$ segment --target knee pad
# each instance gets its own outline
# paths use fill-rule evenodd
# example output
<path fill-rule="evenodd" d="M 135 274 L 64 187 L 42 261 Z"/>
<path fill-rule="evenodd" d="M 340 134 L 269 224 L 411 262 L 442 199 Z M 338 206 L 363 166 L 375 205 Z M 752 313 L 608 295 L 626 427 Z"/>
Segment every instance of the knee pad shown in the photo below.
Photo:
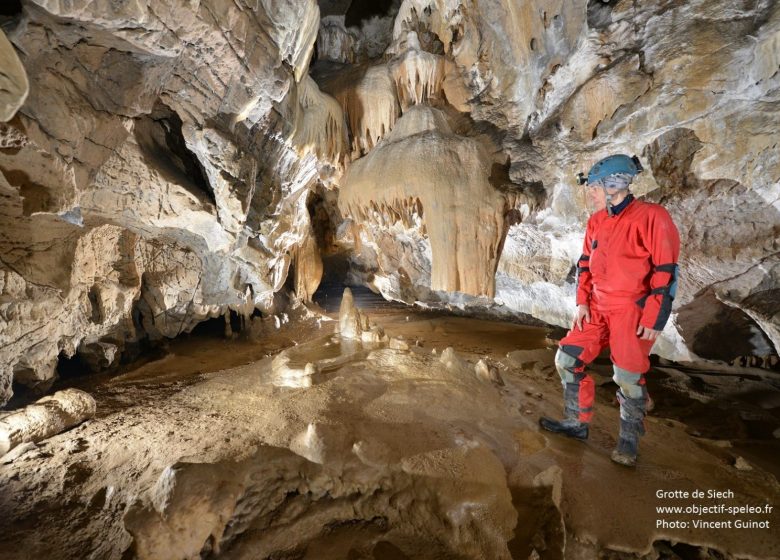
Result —
<path fill-rule="evenodd" d="M 580 361 L 559 349 L 558 349 L 554 360 L 556 368 L 564 384 L 571 383 L 577 383 L 579 380 L 573 369 L 578 365 Z"/>
<path fill-rule="evenodd" d="M 643 381 L 643 374 L 639 374 L 628 371 L 613 365 L 614 374 L 613 379 L 625 396 L 631 399 L 643 399 L 647 397 L 646 388 Z"/>

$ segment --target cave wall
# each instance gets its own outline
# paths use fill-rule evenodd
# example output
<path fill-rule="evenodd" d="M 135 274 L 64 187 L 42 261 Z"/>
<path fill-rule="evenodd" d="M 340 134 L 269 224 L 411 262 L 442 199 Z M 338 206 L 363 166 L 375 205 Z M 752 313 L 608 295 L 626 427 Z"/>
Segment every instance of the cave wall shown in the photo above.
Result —
<path fill-rule="evenodd" d="M 2 19 L 3 27 L 30 83 L 28 97 L 15 100 L 22 109 L 0 127 L 0 196 L 0 403 L 9 398 L 12 380 L 43 389 L 54 379 L 58 357 L 100 351 L 112 362 L 129 340 L 177 336 L 201 321 L 228 312 L 274 311 L 274 294 L 282 289 L 293 257 L 314 277 L 318 267 L 304 267 L 312 258 L 306 196 L 319 174 L 341 165 L 332 152 L 324 156 L 314 135 L 332 115 L 311 102 L 319 93 L 306 74 L 320 22 L 315 0 L 247 2 L 204 1 L 195 4 L 178 0 L 131 3 L 24 1 L 19 12 Z M 312 292 L 319 278 L 300 279 Z M 341 134 L 341 113 L 332 136 Z M 12 104 L 2 97 L 3 108 Z"/>
<path fill-rule="evenodd" d="M 10 397 L 12 380 L 44 389 L 55 377 L 58 357 L 83 353 L 111 363 L 129 340 L 177 336 L 204 319 L 232 311 L 275 313 L 275 298 L 291 273 L 298 298 L 308 299 L 320 283 L 323 250 L 350 254 L 352 280 L 371 286 L 386 297 L 426 305 L 473 307 L 501 314 L 525 313 L 567 327 L 573 315 L 573 264 L 579 253 L 588 208 L 572 177 L 611 152 L 638 153 L 646 165 L 633 190 L 668 207 L 682 234 L 682 274 L 675 309 L 712 297 L 734 310 L 778 350 L 780 337 L 777 302 L 780 207 L 780 159 L 777 148 L 780 125 L 780 6 L 768 0 L 625 1 L 404 0 L 384 3 L 379 11 L 359 2 L 320 2 L 312 0 L 110 2 L 25 0 L 20 9 L 0 16 L 4 84 L 0 93 L 0 277 L 0 403 Z M 674 316 L 655 350 L 668 358 L 695 359 L 708 325 Z M 334 235 L 327 248 L 318 246 L 307 204 L 312 191 L 334 193 L 323 212 Z M 715 323 L 729 314 L 711 313 Z"/>

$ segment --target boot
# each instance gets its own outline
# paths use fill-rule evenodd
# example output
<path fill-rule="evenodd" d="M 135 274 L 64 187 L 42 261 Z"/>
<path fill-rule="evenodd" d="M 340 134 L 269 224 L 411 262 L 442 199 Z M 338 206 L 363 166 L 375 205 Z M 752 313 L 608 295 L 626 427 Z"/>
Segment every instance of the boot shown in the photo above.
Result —
<path fill-rule="evenodd" d="M 616 449 L 612 452 L 611 457 L 612 461 L 622 465 L 632 467 L 636 465 L 636 461 L 638 454 L 638 444 L 642 426 L 642 422 L 633 422 L 620 419 L 620 433 L 618 443 Z"/>
<path fill-rule="evenodd" d="M 566 383 L 564 391 L 564 409 L 565 419 L 560 421 L 544 417 L 540 418 L 539 423 L 542 428 L 548 431 L 583 441 L 588 438 L 589 430 L 589 424 L 579 421 L 579 406 L 578 402 L 579 394 L 579 384 L 575 383 Z"/>
<path fill-rule="evenodd" d="M 542 428 L 548 431 L 583 441 L 587 439 L 589 434 L 589 425 L 586 423 L 582 423 L 576 420 L 566 419 L 558 421 L 545 417 L 541 417 L 538 422 Z"/>
<path fill-rule="evenodd" d="M 646 401 L 644 397 L 637 399 L 631 399 L 623 395 L 622 391 L 618 389 L 617 394 L 620 405 L 620 430 L 618 443 L 611 455 L 612 461 L 625 466 L 634 467 L 637 461 L 639 438 L 645 433 L 643 420 L 646 412 Z"/>

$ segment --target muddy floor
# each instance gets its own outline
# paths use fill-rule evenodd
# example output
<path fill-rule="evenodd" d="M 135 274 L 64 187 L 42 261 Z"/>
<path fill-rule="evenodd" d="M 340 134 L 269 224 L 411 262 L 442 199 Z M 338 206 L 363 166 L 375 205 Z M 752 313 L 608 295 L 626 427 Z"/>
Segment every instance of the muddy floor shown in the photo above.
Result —
<path fill-rule="evenodd" d="M 599 359 L 592 368 L 597 382 L 597 406 L 590 439 L 584 444 L 539 431 L 538 416 L 560 414 L 561 385 L 552 366 L 556 334 L 542 328 L 433 313 L 357 300 L 391 341 L 363 343 L 336 337 L 336 302 L 328 302 L 323 318 L 311 313 L 255 321 L 240 338 L 226 339 L 218 327 L 173 341 L 155 357 L 108 374 L 69 377 L 60 384 L 88 390 L 98 401 L 96 418 L 39 444 L 24 445 L 0 459 L 0 558 L 303 558 L 310 559 L 477 558 L 779 558 L 780 391 L 777 373 L 755 369 L 656 363 L 648 379 L 653 405 L 636 470 L 621 467 L 608 460 L 617 436 L 618 412 L 608 359 Z M 310 386 L 291 387 L 279 382 L 286 376 L 309 365 Z"/>

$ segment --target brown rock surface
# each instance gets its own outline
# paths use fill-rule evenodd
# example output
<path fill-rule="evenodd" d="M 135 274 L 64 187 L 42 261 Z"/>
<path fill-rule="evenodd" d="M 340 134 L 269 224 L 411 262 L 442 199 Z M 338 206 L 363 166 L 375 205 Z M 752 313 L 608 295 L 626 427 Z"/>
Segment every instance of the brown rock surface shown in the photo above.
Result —
<path fill-rule="evenodd" d="M 777 394 L 777 379 L 748 368 L 736 373 L 655 368 L 647 381 L 658 406 L 648 420 L 637 472 L 611 463 L 619 416 L 607 365 L 597 364 L 596 413 L 588 443 L 575 442 L 538 430 L 537 416 L 560 413 L 560 379 L 551 373 L 553 352 L 546 347 L 545 330 L 498 322 L 410 312 L 406 309 L 373 314 L 392 337 L 418 335 L 445 351 L 433 356 L 426 348 L 394 348 L 352 340 L 333 343 L 332 326 L 301 332 L 301 322 L 255 342 L 226 345 L 222 338 L 186 338 L 171 342 L 171 354 L 116 376 L 81 380 L 92 387 L 99 411 L 91 421 L 44 441 L 17 448 L 0 461 L 0 546 L 5 558 L 86 557 L 188 558 L 207 554 L 230 558 L 262 558 L 294 554 L 321 560 L 387 554 L 396 558 L 532 558 L 540 552 L 559 558 L 671 557 L 674 551 L 712 558 L 773 558 L 780 549 L 780 535 L 770 529 L 658 528 L 656 506 L 701 505 L 766 506 L 778 502 L 776 440 L 751 438 L 751 427 L 772 423 L 771 398 Z M 274 371 L 283 355 L 292 367 L 312 364 L 309 385 L 278 384 Z M 734 497 L 722 500 L 658 498 L 657 491 L 730 490 Z M 757 514 L 701 516 L 706 519 L 778 520 L 777 508 Z M 487 382 L 474 373 L 480 363 L 495 366 L 504 384 Z M 310 339 L 268 358 L 262 355 L 303 336 Z M 668 520 L 689 518 L 668 514 Z"/>

